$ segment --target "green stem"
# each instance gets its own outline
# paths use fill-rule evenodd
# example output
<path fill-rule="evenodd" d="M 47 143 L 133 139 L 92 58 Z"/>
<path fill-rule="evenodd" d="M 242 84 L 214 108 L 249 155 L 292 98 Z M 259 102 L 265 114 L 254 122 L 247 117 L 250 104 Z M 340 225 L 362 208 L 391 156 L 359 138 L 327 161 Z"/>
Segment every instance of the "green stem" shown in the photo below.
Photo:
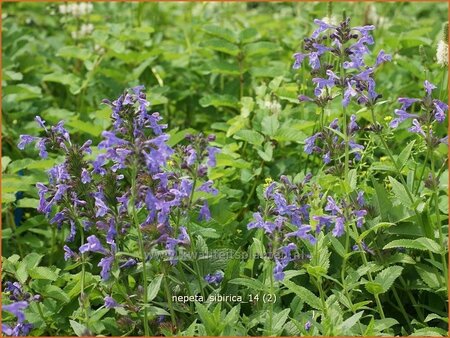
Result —
<path fill-rule="evenodd" d="M 439 202 L 439 198 L 438 194 L 439 186 L 438 184 L 434 184 L 433 189 L 433 194 L 435 207 L 436 225 L 438 232 L 439 236 L 440 244 L 443 248 L 441 255 L 442 257 L 442 265 L 444 274 L 444 278 L 446 289 L 448 291 L 448 272 L 447 261 L 445 253 L 445 248 L 447 243 L 444 244 L 444 237 L 442 231 L 442 226 L 440 218 Z M 430 159 L 431 165 L 431 171 L 433 179 L 433 182 L 436 182 L 437 180 L 435 173 L 435 163 L 431 146 L 429 146 Z"/>
<path fill-rule="evenodd" d="M 131 185 L 132 215 L 134 224 L 137 232 L 138 238 L 138 243 L 142 264 L 143 291 L 143 300 L 144 306 L 143 310 L 144 314 L 144 321 L 143 323 L 145 336 L 149 336 L 150 334 L 148 319 L 148 308 L 147 310 L 148 302 L 147 292 L 148 286 L 146 266 L 146 258 L 144 245 L 143 238 L 138 219 L 136 207 L 136 197 L 137 193 L 136 178 L 136 169 L 134 169 L 131 181 L 132 187 Z"/>
<path fill-rule="evenodd" d="M 385 315 L 379 298 L 379 295 L 375 293 L 374 296 L 377 305 L 377 309 L 382 319 L 385 319 Z M 362 259 L 364 264 L 364 266 L 368 266 L 368 263 L 365 252 L 361 244 L 361 240 L 358 240 L 357 243 L 360 253 Z M 356 227 L 356 224 L 354 222 L 352 223 L 354 234 L 355 232 L 356 239 L 358 236 L 358 231 Z M 367 274 L 369 281 L 373 283 L 374 282 L 371 271 L 368 271 Z"/>
<path fill-rule="evenodd" d="M 175 313 L 173 308 L 173 304 L 169 287 L 167 280 L 167 276 L 166 271 L 164 266 L 163 268 L 164 270 L 163 283 L 165 291 L 168 304 L 171 317 L 171 320 L 174 327 L 176 327 L 176 318 Z"/>
<path fill-rule="evenodd" d="M 406 312 L 402 302 L 399 297 L 395 286 L 393 286 L 392 289 L 394 296 L 399 306 L 399 309 L 405 319 L 411 334 L 413 332 L 413 328 L 410 321 L 408 314 Z"/>

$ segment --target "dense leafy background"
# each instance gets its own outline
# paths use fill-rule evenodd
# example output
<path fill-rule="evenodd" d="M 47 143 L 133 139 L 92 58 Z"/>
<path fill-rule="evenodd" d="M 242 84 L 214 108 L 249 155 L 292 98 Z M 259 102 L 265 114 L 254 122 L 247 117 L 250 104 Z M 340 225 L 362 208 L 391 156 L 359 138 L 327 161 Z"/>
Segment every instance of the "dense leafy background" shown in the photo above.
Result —
<path fill-rule="evenodd" d="M 64 119 L 75 141 L 82 142 L 89 138 L 99 141 L 101 131 L 109 127 L 109 108 L 100 104 L 103 98 L 115 99 L 127 87 L 144 84 L 153 110 L 159 111 L 168 124 L 173 144 L 180 142 L 186 133 L 215 133 L 222 151 L 212 175 L 221 193 L 211 206 L 213 219 L 202 234 L 205 248 L 255 253 L 261 251 L 261 236 L 247 230 L 247 224 L 260 203 L 266 178 L 278 179 L 281 174 L 293 176 L 311 171 L 325 188 L 340 191 L 339 179 L 323 173 L 321 161 L 302 152 L 304 140 L 316 130 L 318 113 L 313 105 L 298 104 L 298 94 L 312 95 L 311 76 L 306 69 L 292 70 L 292 54 L 299 49 L 303 38 L 313 32 L 313 19 L 327 16 L 327 3 L 95 3 L 92 13 L 77 18 L 60 14 L 56 3 L 3 3 L 2 52 L 2 169 L 3 279 L 18 280 L 33 291 L 44 295 L 43 310 L 48 322 L 44 324 L 35 305 L 28 310 L 27 319 L 35 325 L 34 335 L 66 335 L 81 334 L 74 312 L 77 306 L 76 271 L 62 261 L 64 234 L 55 233 L 44 218 L 35 211 L 38 202 L 35 183 L 47 181 L 46 169 L 62 159 L 39 160 L 33 148 L 21 153 L 17 148 L 19 134 L 38 134 L 33 118 L 38 114 L 51 123 Z M 365 301 L 373 301 L 369 291 L 356 281 L 355 303 L 361 302 L 358 309 L 349 309 L 331 279 L 322 282 L 326 294 L 340 300 L 328 299 L 328 319 L 314 325 L 310 334 L 361 334 L 360 322 L 366 335 L 389 334 L 420 334 L 447 335 L 447 295 L 441 266 L 426 258 L 424 248 L 439 257 L 441 242 L 435 250 L 413 243 L 404 252 L 395 254 L 384 246 L 395 239 L 411 240 L 427 236 L 414 220 L 411 206 L 401 200 L 402 192 L 390 178 L 395 170 L 374 137 L 367 132 L 366 144 L 371 151 L 357 169 L 358 183 L 370 197 L 372 226 L 384 221 L 394 225 L 370 234 L 370 242 L 376 253 L 371 264 L 385 275 L 403 275 L 380 296 L 388 319 L 380 320 Z M 342 18 L 344 10 L 353 25 L 375 24 L 374 56 L 381 48 L 393 55 L 393 62 L 383 65 L 376 75 L 377 87 L 383 98 L 377 109 L 378 118 L 386 126 L 385 116 L 392 116 L 399 96 L 421 97 L 423 81 L 427 78 L 439 87 L 436 95 L 443 101 L 447 100 L 446 70 L 436 64 L 435 52 L 448 11 L 447 3 L 335 3 L 332 14 Z M 180 319 L 177 328 L 161 324 L 158 334 L 258 335 L 270 333 L 280 335 L 305 335 L 304 324 L 324 305 L 317 303 L 317 288 L 299 265 L 300 276 L 292 275 L 278 295 L 283 297 L 274 306 L 276 327 L 267 328 L 267 305 L 260 302 L 253 306 L 199 305 L 176 309 Z M 220 293 L 245 295 L 266 291 L 266 277 L 259 275 L 261 261 L 228 259 L 223 261 L 201 261 L 201 270 L 211 272 L 211 266 L 225 271 L 226 278 Z M 405 164 L 402 173 L 413 186 L 422 169 L 424 158 L 421 148 L 416 146 L 402 157 Z M 94 334 L 126 334 L 110 319 L 124 314 L 101 310 L 93 313 Z M 443 224 L 448 223 L 447 171 L 443 160 L 440 169 L 440 208 Z M 396 157 L 414 137 L 401 127 L 387 140 Z M 323 255 L 333 252 L 328 260 L 330 276 L 339 276 L 339 256 L 329 242 L 323 239 Z M 416 197 L 423 201 L 421 217 L 431 223 L 429 208 L 430 192 L 422 187 Z M 369 111 L 351 106 L 363 128 L 371 123 Z M 94 31 L 75 40 L 72 33 L 91 23 Z M 326 111 L 328 122 L 340 114 L 340 108 L 333 106 Z M 441 146 L 435 153 L 443 159 L 447 156 L 447 147 Z M 91 295 L 93 305 L 99 304 L 99 295 L 94 290 Z M 164 296 L 160 294 L 155 301 L 164 309 Z M 406 310 L 406 319 L 399 308 L 399 299 Z M 354 256 L 352 265 L 356 268 L 362 263 Z M 179 291 L 173 281 L 173 292 Z M 128 334 L 141 334 L 137 329 Z"/>

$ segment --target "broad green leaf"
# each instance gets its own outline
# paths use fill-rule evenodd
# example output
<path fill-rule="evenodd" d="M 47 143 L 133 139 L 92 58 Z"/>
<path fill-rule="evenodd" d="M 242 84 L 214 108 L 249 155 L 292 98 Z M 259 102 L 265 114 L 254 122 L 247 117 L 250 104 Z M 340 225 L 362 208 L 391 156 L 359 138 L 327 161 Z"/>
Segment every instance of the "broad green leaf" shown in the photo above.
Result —
<path fill-rule="evenodd" d="M 270 42 L 260 41 L 262 42 L 256 42 L 248 44 L 244 46 L 244 54 L 245 54 L 247 58 L 252 57 L 257 55 L 261 56 L 262 55 L 269 55 L 273 53 L 278 52 L 281 50 L 280 46 L 274 43 Z"/>
<path fill-rule="evenodd" d="M 230 95 L 226 95 L 212 94 L 211 95 L 207 95 L 203 97 L 199 100 L 200 105 L 203 107 L 207 107 L 212 106 L 217 108 L 218 107 L 223 107 L 238 108 L 238 102 L 236 98 Z"/>
<path fill-rule="evenodd" d="M 294 293 L 303 301 L 315 309 L 320 310 L 322 309 L 322 307 L 320 299 L 311 292 L 311 291 L 304 287 L 296 284 L 290 281 L 284 281 L 282 282 L 288 289 L 288 290 Z"/>
<path fill-rule="evenodd" d="M 272 161 L 273 155 L 273 147 L 271 143 L 272 142 L 266 142 L 264 145 L 264 151 L 258 150 L 257 151 L 257 152 L 262 159 L 266 162 L 268 162 Z"/>
<path fill-rule="evenodd" d="M 215 38 L 208 40 L 204 41 L 201 45 L 212 50 L 220 52 L 234 56 L 236 56 L 239 54 L 239 50 L 238 46 L 225 40 L 217 38 Z"/>
<path fill-rule="evenodd" d="M 256 145 L 260 145 L 264 142 L 264 137 L 256 131 L 248 129 L 243 129 L 245 130 L 239 130 L 234 136 L 235 138 L 243 140 L 251 144 Z"/>
<path fill-rule="evenodd" d="M 415 140 L 413 140 L 404 148 L 400 154 L 397 159 L 397 163 L 398 167 L 403 168 L 409 158 L 413 147 L 415 143 Z"/>
<path fill-rule="evenodd" d="M 392 285 L 395 280 L 400 276 L 403 270 L 403 267 L 397 266 L 390 266 L 379 272 L 375 279 L 375 283 L 379 283 L 381 285 L 383 289 L 382 293 L 384 293 L 388 291 Z"/>
<path fill-rule="evenodd" d="M 90 58 L 91 53 L 86 49 L 75 46 L 65 46 L 61 48 L 60 48 L 56 54 L 56 56 L 60 56 L 66 58 L 73 58 L 80 59 L 84 61 Z"/>
<path fill-rule="evenodd" d="M 157 295 L 160 289 L 162 280 L 164 277 L 165 276 L 161 274 L 156 276 L 155 277 L 150 283 L 148 287 L 147 294 L 147 299 L 149 302 L 153 300 Z"/>
<path fill-rule="evenodd" d="M 364 311 L 361 311 L 356 313 L 342 323 L 340 327 L 341 331 L 341 332 L 343 335 L 348 334 L 350 334 L 349 330 L 359 321 L 362 316 L 363 312 Z"/>
<path fill-rule="evenodd" d="M 214 60 L 216 61 L 213 61 L 208 64 L 208 68 L 212 73 L 217 74 L 236 76 L 240 74 L 240 71 L 238 65 L 234 63 L 230 63 L 225 61 Z"/>
<path fill-rule="evenodd" d="M 403 185 L 394 178 L 390 176 L 389 175 L 389 180 L 392 186 L 392 191 L 397 199 L 405 206 L 409 208 L 413 206 L 413 201 L 410 199 L 406 189 Z"/>
<path fill-rule="evenodd" d="M 264 285 L 259 281 L 254 279 L 246 278 L 236 278 L 229 281 L 230 284 L 235 284 L 248 287 L 249 289 L 257 291 L 261 291 L 264 290 Z"/>
<path fill-rule="evenodd" d="M 90 334 L 90 332 L 86 326 L 77 322 L 73 320 L 69 320 L 69 322 L 76 335 L 80 337 L 83 336 L 89 336 Z"/>
<path fill-rule="evenodd" d="M 4 103 L 10 103 L 14 102 L 16 103 L 20 101 L 28 100 L 42 97 L 41 87 L 33 86 L 26 84 L 18 84 L 16 85 L 9 85 L 2 89 L 2 93 L 4 97 Z"/>
<path fill-rule="evenodd" d="M 367 282 L 365 285 L 366 290 L 371 293 L 374 294 L 378 294 L 383 293 L 383 287 L 380 283 L 372 282 Z"/>
<path fill-rule="evenodd" d="M 416 267 L 416 270 L 423 282 L 432 289 L 436 290 L 443 286 L 444 284 L 444 279 L 442 274 L 435 269 L 432 268 L 424 264 L 416 264 L 415 269 Z"/>
<path fill-rule="evenodd" d="M 283 327 L 285 323 L 288 318 L 290 310 L 291 309 L 287 308 L 278 313 L 277 313 L 273 316 L 272 325 L 271 331 L 275 333 L 275 335 L 280 335 L 282 331 Z"/>
<path fill-rule="evenodd" d="M 276 133 L 279 127 L 279 123 L 278 118 L 276 115 L 271 115 L 269 116 L 265 116 L 262 120 L 261 124 L 262 132 L 265 135 L 270 136 L 274 136 Z"/>
<path fill-rule="evenodd" d="M 85 133 L 89 134 L 93 136 L 100 136 L 100 135 L 103 130 L 104 129 L 100 126 L 92 124 L 94 123 L 90 123 L 83 121 L 82 121 L 76 118 L 72 118 L 74 119 L 70 119 L 67 123 L 67 125 L 77 130 L 78 132 Z"/>
<path fill-rule="evenodd" d="M 239 41 L 244 44 L 246 44 L 255 41 L 257 38 L 258 40 L 258 32 L 255 28 L 251 27 L 250 27 L 243 30 L 239 33 Z"/>
<path fill-rule="evenodd" d="M 434 241 L 424 237 L 416 239 L 412 240 L 413 239 L 401 239 L 392 241 L 384 246 L 383 249 L 398 248 L 402 248 L 415 249 L 425 251 L 430 251 L 434 253 L 440 253 L 441 249 L 438 244 Z"/>
<path fill-rule="evenodd" d="M 30 269 L 29 268 L 28 272 L 31 278 L 36 279 L 42 279 L 55 281 L 58 277 L 58 275 L 53 271 L 49 268 L 45 267 L 35 267 Z"/>
<path fill-rule="evenodd" d="M 236 36 L 234 32 L 229 29 L 214 25 L 207 25 L 202 28 L 203 31 L 212 36 L 220 38 L 229 41 L 227 42 L 235 43 L 236 41 Z"/>
<path fill-rule="evenodd" d="M 62 289 L 57 286 L 53 285 L 49 285 L 44 289 L 43 294 L 43 296 L 52 298 L 62 302 L 66 303 L 70 302 L 70 298 L 68 296 Z"/>

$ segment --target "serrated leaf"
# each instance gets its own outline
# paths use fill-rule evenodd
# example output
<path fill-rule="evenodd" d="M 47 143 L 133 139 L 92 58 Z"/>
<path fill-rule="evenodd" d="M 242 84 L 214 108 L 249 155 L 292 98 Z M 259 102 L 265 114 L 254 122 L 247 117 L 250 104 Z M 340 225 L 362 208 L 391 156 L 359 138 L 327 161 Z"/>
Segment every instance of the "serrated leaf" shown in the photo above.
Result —
<path fill-rule="evenodd" d="M 415 140 L 413 140 L 404 148 L 400 154 L 397 159 L 397 163 L 398 167 L 403 168 L 409 158 L 413 147 L 415 143 Z"/>
<path fill-rule="evenodd" d="M 320 310 L 322 309 L 321 303 L 320 299 L 316 296 L 310 291 L 304 287 L 301 286 L 289 281 L 284 281 L 282 282 L 288 289 L 288 290 L 294 293 L 303 301 L 315 309 Z"/>
<path fill-rule="evenodd" d="M 31 278 L 36 279 L 42 279 L 55 281 L 58 277 L 58 276 L 55 272 L 50 269 L 46 267 L 35 267 L 30 269 L 29 268 L 28 272 Z"/>
<path fill-rule="evenodd" d="M 260 41 L 261 42 L 256 42 L 248 44 L 244 46 L 244 53 L 246 57 L 250 57 L 258 55 L 269 55 L 273 53 L 277 52 L 281 50 L 280 46 L 272 42 Z"/>
<path fill-rule="evenodd" d="M 261 291 L 264 290 L 264 286 L 263 283 L 257 280 L 248 278 L 236 278 L 229 281 L 230 284 L 235 284 L 248 287 L 249 289 L 257 291 Z"/>
<path fill-rule="evenodd" d="M 341 331 L 341 334 L 346 335 L 346 334 L 350 334 L 350 332 L 348 332 L 360 319 L 362 317 L 363 311 L 361 311 L 356 313 L 347 319 L 342 323 L 340 327 Z"/>
<path fill-rule="evenodd" d="M 403 185 L 394 178 L 390 176 L 389 175 L 389 180 L 391 184 L 392 188 L 392 191 L 397 199 L 405 206 L 409 208 L 413 206 L 413 201 L 410 199 L 406 189 Z"/>
<path fill-rule="evenodd" d="M 375 283 L 378 283 L 382 285 L 383 291 L 380 293 L 384 293 L 388 291 L 394 282 L 401 274 L 403 270 L 403 267 L 397 266 L 390 266 L 379 272 L 375 279 Z"/>
<path fill-rule="evenodd" d="M 70 299 L 66 293 L 60 288 L 54 285 L 48 285 L 43 292 L 43 296 L 52 298 L 63 302 L 66 303 L 70 302 Z"/>
<path fill-rule="evenodd" d="M 236 41 L 236 36 L 234 32 L 229 29 L 220 26 L 212 25 L 207 25 L 202 28 L 203 31 L 212 36 L 220 38 L 229 41 L 227 42 L 235 43 Z"/>
<path fill-rule="evenodd" d="M 87 327 L 73 320 L 69 320 L 69 322 L 76 335 L 80 337 L 83 336 L 89 336 L 90 334 L 90 333 Z"/>
<path fill-rule="evenodd" d="M 225 40 L 217 38 L 207 40 L 200 45 L 203 47 L 208 48 L 212 50 L 220 52 L 234 56 L 237 56 L 239 53 L 239 47 L 236 45 Z"/>
<path fill-rule="evenodd" d="M 81 48 L 76 46 L 65 46 L 61 48 L 60 48 L 56 54 L 56 56 L 60 56 L 66 58 L 75 58 L 80 59 L 84 61 L 90 58 L 91 53 L 86 49 Z"/>
<path fill-rule="evenodd" d="M 385 245 L 383 249 L 399 248 L 403 248 L 414 249 L 425 251 L 430 251 L 434 253 L 439 253 L 441 252 L 440 248 L 438 244 L 432 240 L 424 237 L 412 240 L 410 239 L 403 239 L 395 240 Z"/>
<path fill-rule="evenodd" d="M 207 95 L 203 97 L 199 100 L 200 105 L 203 107 L 207 107 L 211 106 L 218 107 L 223 107 L 238 108 L 238 102 L 236 98 L 230 95 L 226 95 L 210 94 L 212 95 Z"/>
<path fill-rule="evenodd" d="M 270 116 L 265 116 L 262 120 L 261 124 L 262 132 L 265 135 L 270 136 L 274 136 L 276 133 L 279 127 L 279 123 L 278 119 L 276 115 L 272 115 Z"/>
<path fill-rule="evenodd" d="M 426 285 L 435 290 L 439 289 L 440 287 L 444 285 L 444 279 L 442 275 L 437 273 L 437 271 L 426 265 L 422 264 L 417 264 L 415 267 L 417 272 L 419 275 L 422 281 L 426 283 Z"/>
<path fill-rule="evenodd" d="M 262 159 L 266 162 L 268 162 L 272 161 L 273 155 L 273 147 L 271 143 L 270 142 L 266 142 L 264 145 L 264 151 L 258 150 L 257 151 L 257 152 Z"/>
<path fill-rule="evenodd" d="M 383 286 L 379 283 L 371 282 L 367 282 L 365 285 L 366 290 L 371 293 L 374 294 L 379 294 L 383 292 Z"/>
<path fill-rule="evenodd" d="M 164 277 L 164 275 L 160 274 L 161 275 L 157 275 L 150 283 L 148 287 L 147 294 L 147 299 L 149 302 L 153 300 L 157 295 L 160 289 L 162 280 Z"/>
<path fill-rule="evenodd" d="M 236 65 L 238 64 L 230 63 L 223 61 L 216 60 L 209 63 L 208 68 L 211 72 L 215 74 L 219 74 L 235 76 L 239 75 L 240 73 L 239 67 Z"/>
<path fill-rule="evenodd" d="M 258 37 L 258 32 L 255 28 L 251 27 L 250 27 L 243 30 L 239 33 L 239 41 L 244 44 L 246 44 L 255 41 Z"/>
<path fill-rule="evenodd" d="M 245 130 L 240 130 L 233 136 L 238 139 L 243 140 L 251 144 L 256 145 L 258 146 L 262 144 L 264 140 L 264 137 L 256 131 L 248 129 L 243 129 Z"/>

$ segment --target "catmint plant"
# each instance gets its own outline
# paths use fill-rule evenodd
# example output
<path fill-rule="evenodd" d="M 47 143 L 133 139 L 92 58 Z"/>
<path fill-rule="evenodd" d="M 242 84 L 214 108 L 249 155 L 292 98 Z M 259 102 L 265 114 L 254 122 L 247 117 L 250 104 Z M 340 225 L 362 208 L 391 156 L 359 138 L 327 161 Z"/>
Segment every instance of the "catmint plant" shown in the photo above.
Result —
<path fill-rule="evenodd" d="M 46 122 L 39 117 L 35 119 L 44 131 L 42 138 L 21 134 L 19 148 L 23 149 L 27 144 L 35 142 L 41 157 L 47 157 L 49 151 L 61 152 L 65 157 L 65 161 L 49 170 L 49 183 L 37 183 L 40 200 L 38 210 L 46 215 L 52 224 L 61 230 L 65 225 L 70 229 L 64 247 L 64 259 L 71 261 L 81 261 L 82 277 L 80 301 L 86 322 L 89 311 L 89 304 L 84 289 L 84 281 L 86 270 L 86 260 L 97 261 L 91 272 L 99 274 L 109 293 L 121 271 L 140 268 L 142 277 L 136 306 L 129 308 L 134 312 L 130 319 L 141 317 L 145 335 L 150 334 L 147 294 L 148 283 L 157 271 L 150 271 L 148 250 L 160 249 L 165 253 L 168 264 L 164 271 L 177 264 L 177 253 L 182 248 L 193 250 L 193 238 L 190 232 L 190 218 L 209 222 L 211 215 L 206 196 L 218 194 L 213 181 L 208 179 L 208 168 L 215 166 L 218 148 L 209 144 L 215 140 L 215 135 L 187 135 L 188 144 L 173 148 L 168 145 L 169 135 L 164 132 L 166 125 L 160 123 L 161 117 L 158 113 L 148 113 L 149 104 L 142 85 L 125 91 L 116 101 L 103 100 L 112 110 L 112 127 L 102 133 L 103 140 L 97 145 L 98 153 L 94 159 L 86 157 L 91 153 L 92 140 L 87 141 L 81 146 L 72 143 L 68 132 L 63 126 L 62 121 L 53 127 L 47 127 Z M 114 308 L 121 305 L 121 300 L 105 294 L 105 308 Z M 128 252 L 137 245 L 138 257 Z M 193 215 L 193 210 L 197 210 L 197 215 Z"/>

